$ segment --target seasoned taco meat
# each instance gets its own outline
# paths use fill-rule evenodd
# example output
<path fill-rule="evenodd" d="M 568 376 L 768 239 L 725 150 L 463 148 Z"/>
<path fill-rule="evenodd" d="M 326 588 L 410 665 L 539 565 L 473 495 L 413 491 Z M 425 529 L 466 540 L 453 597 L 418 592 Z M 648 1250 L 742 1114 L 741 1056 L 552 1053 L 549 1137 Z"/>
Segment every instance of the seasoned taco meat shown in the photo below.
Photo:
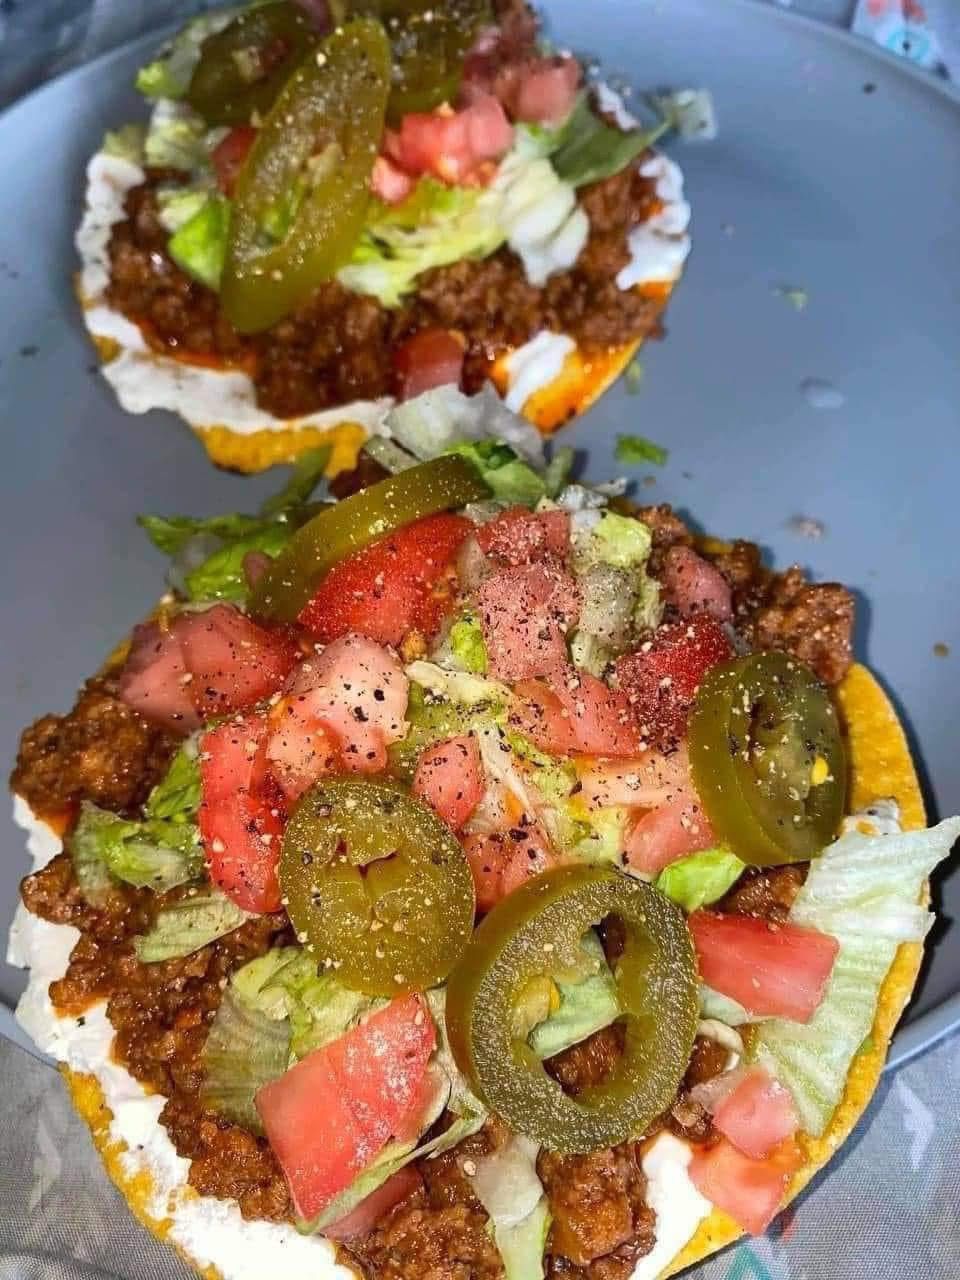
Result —
<path fill-rule="evenodd" d="M 465 386 L 475 392 L 488 379 L 491 363 L 503 350 L 524 343 L 543 328 L 569 333 L 588 351 L 620 345 L 656 332 L 663 300 L 616 287 L 615 275 L 628 259 L 627 233 L 650 212 L 655 184 L 632 167 L 579 193 L 592 227 L 588 241 L 572 270 L 552 276 L 541 289 L 528 283 L 521 261 L 505 247 L 488 258 L 433 269 L 419 278 L 417 292 L 398 310 L 385 309 L 376 299 L 350 292 L 333 280 L 321 285 L 306 304 L 264 333 L 249 337 L 238 335 L 220 311 L 218 296 L 186 275 L 167 255 L 168 234 L 158 217 L 157 188 L 176 179 L 170 171 L 149 170 L 144 183 L 128 192 L 125 219 L 114 227 L 110 244 L 111 279 L 107 295 L 110 304 L 141 325 L 147 338 L 158 350 L 217 358 L 251 371 L 262 408 L 281 417 L 296 416 L 359 399 L 373 398 L 394 393 L 393 350 L 400 341 L 418 330 L 437 326 L 456 330 L 466 339 Z"/>
<path fill-rule="evenodd" d="M 766 868 L 748 868 L 729 891 L 711 908 L 725 914 L 747 915 L 777 923 L 782 922 L 786 919 L 808 872 L 808 864 L 800 863 Z"/>
<path fill-rule="evenodd" d="M 121 814 L 135 813 L 166 769 L 178 742 L 171 734 L 149 722 L 116 697 L 111 679 L 98 676 L 87 683 L 73 709 L 66 716 L 45 715 L 23 733 L 10 785 L 39 814 L 51 814 L 86 800 Z"/>
<path fill-rule="evenodd" d="M 597 1031 L 582 1041 L 545 1061 L 544 1068 L 561 1086 L 565 1092 L 574 1096 L 587 1088 L 603 1083 L 609 1076 L 623 1051 L 624 1041 L 624 1030 L 621 1024 L 616 1023 Z"/>

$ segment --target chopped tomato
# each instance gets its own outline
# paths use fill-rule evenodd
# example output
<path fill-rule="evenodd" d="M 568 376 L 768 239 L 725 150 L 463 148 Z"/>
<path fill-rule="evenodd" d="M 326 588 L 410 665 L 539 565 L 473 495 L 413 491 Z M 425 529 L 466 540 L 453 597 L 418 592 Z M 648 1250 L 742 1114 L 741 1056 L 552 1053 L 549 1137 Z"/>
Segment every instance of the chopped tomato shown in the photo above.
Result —
<path fill-rule="evenodd" d="M 588 806 L 599 807 L 621 806 L 631 808 L 650 808 L 667 803 L 690 786 L 689 761 L 686 750 L 682 748 L 669 754 L 662 754 L 651 750 L 634 759 L 592 762 L 579 770 L 580 797 Z"/>
<path fill-rule="evenodd" d="M 203 736 L 200 743 L 201 802 L 198 814 L 198 823 L 211 878 L 233 902 L 248 912 L 264 913 L 278 910 L 282 902 L 276 872 L 283 826 L 278 800 L 267 775 L 265 747 L 270 725 L 261 714 L 249 714 L 227 720 Z"/>
<path fill-rule="evenodd" d="M 448 384 L 459 386 L 464 362 L 464 345 L 450 330 L 439 328 L 421 329 L 404 340 L 394 349 L 393 360 L 397 394 L 400 400 L 408 400 L 436 387 Z"/>
<path fill-rule="evenodd" d="M 462 843 L 474 878 L 477 908 L 482 913 L 488 911 L 498 902 L 533 877 L 549 869 L 557 862 L 556 856 L 538 827 L 527 821 L 506 831 L 487 834 L 475 833 L 466 836 Z"/>
<path fill-rule="evenodd" d="M 211 160 L 219 189 L 226 196 L 232 196 L 236 181 L 257 135 L 257 130 L 249 126 L 236 126 L 229 131 L 211 154 Z"/>
<path fill-rule="evenodd" d="M 792 1095 L 762 1067 L 754 1066 L 744 1071 L 731 1090 L 713 1108 L 713 1125 L 744 1154 L 754 1159 L 762 1159 L 784 1140 L 796 1132 L 799 1123 Z"/>
<path fill-rule="evenodd" d="M 408 726 L 405 719 L 409 682 L 399 661 L 391 652 L 364 636 L 349 633 L 327 646 L 318 656 L 300 664 L 288 685 L 285 697 L 271 716 L 272 734 L 266 751 L 288 795 L 298 795 L 335 765 L 352 772 L 373 773 L 382 770 L 387 764 L 387 745 L 404 737 Z"/>
<path fill-rule="evenodd" d="M 579 588 L 571 575 L 559 568 L 537 564 L 504 568 L 485 580 L 477 593 L 480 619 L 492 675 L 503 680 L 526 680 L 549 674 L 556 675 L 567 665 L 566 633 L 576 622 L 580 606 Z"/>
<path fill-rule="evenodd" d="M 477 93 L 464 109 L 456 110 L 443 106 L 430 113 L 410 113 L 404 116 L 397 131 L 386 135 L 386 153 L 400 168 L 413 175 L 430 174 L 451 185 L 462 184 L 480 175 L 488 164 L 499 159 L 510 148 L 513 138 L 513 130 L 499 101 L 490 94 Z"/>
<path fill-rule="evenodd" d="M 370 183 L 373 194 L 386 203 L 392 205 L 401 203 L 409 197 L 416 184 L 416 180 L 397 165 L 387 156 L 378 155 L 374 163 Z"/>
<path fill-rule="evenodd" d="M 156 622 L 136 628 L 130 654 L 119 677 L 121 698 L 146 716 L 187 733 L 207 718 L 247 708 L 279 689 L 297 659 L 297 648 L 285 633 L 264 628 L 253 622 L 232 605 L 219 604 L 203 611 L 177 614 L 164 629 Z"/>
<path fill-rule="evenodd" d="M 719 570 L 687 546 L 678 545 L 670 548 L 665 559 L 663 571 L 663 585 L 666 602 L 674 604 L 684 617 L 691 617 L 699 613 L 706 613 L 721 622 L 729 622 L 733 617 L 731 588 Z"/>
<path fill-rule="evenodd" d="M 418 520 L 344 558 L 331 569 L 299 616 L 300 623 L 325 643 L 352 631 L 384 644 L 399 645 L 405 635 L 414 628 L 429 637 L 435 633 L 452 600 L 443 585 L 462 542 L 473 530 L 471 522 L 461 516 L 443 513 Z"/>
<path fill-rule="evenodd" d="M 769 1225 L 779 1210 L 792 1174 L 801 1166 L 802 1156 L 794 1141 L 786 1141 L 765 1160 L 752 1159 L 742 1153 L 725 1138 L 714 1146 L 696 1149 L 689 1166 L 689 1176 L 696 1187 L 711 1203 L 728 1213 L 746 1232 L 760 1235 Z"/>
<path fill-rule="evenodd" d="M 172 628 L 162 629 L 156 622 L 136 626 L 133 633 L 130 652 L 119 675 L 120 698 L 143 715 L 175 732 L 188 733 L 199 727 L 200 721 L 193 700 L 179 636 Z"/>
<path fill-rule="evenodd" d="M 195 705 L 202 719 L 247 708 L 278 690 L 295 664 L 298 654 L 296 647 L 285 633 L 260 627 L 234 607 L 220 604 L 202 612 L 182 614 L 175 620 L 183 648 L 185 665 L 192 678 L 190 686 Z"/>
<path fill-rule="evenodd" d="M 435 1026 L 422 996 L 415 994 L 396 999 L 340 1038 L 310 1053 L 282 1076 L 259 1089 L 255 1102 L 272 1149 L 284 1170 L 296 1209 L 303 1218 L 313 1218 L 368 1165 L 403 1123 L 420 1096 L 421 1083 L 436 1041 Z"/>
<path fill-rule="evenodd" d="M 626 862 L 632 869 L 650 874 L 656 874 L 674 861 L 716 844 L 716 836 L 697 796 L 690 790 L 652 809 L 637 820 L 627 835 L 624 851 Z"/>
<path fill-rule="evenodd" d="M 665 623 L 658 628 L 651 640 L 638 651 L 620 658 L 615 665 L 618 685 L 629 699 L 643 738 L 667 749 L 685 734 L 690 710 L 699 683 L 709 669 L 733 657 L 732 646 L 720 623 L 708 615 L 698 615 L 685 622 Z"/>
<path fill-rule="evenodd" d="M 566 120 L 573 107 L 582 70 L 574 58 L 564 55 L 532 59 L 500 74 L 496 83 L 496 92 L 512 119 L 549 126 L 557 126 Z"/>
<path fill-rule="evenodd" d="M 567 512 L 560 509 L 536 514 L 523 507 L 517 506 L 507 510 L 490 521 L 478 527 L 475 534 L 478 545 L 486 555 L 507 565 L 516 566 L 544 559 L 553 556 L 563 558 L 569 549 L 570 520 Z"/>
<path fill-rule="evenodd" d="M 323 1234 L 330 1239 L 345 1242 L 369 1234 L 378 1221 L 403 1200 L 420 1189 L 423 1185 L 422 1178 L 411 1164 L 402 1168 L 363 1200 L 347 1214 L 336 1222 L 324 1227 Z"/>
<path fill-rule="evenodd" d="M 788 923 L 776 924 L 749 917 L 696 911 L 688 920 L 697 953 L 701 976 L 707 984 L 740 1003 L 751 1013 L 784 1017 L 803 1023 L 807 1023 L 822 1001 L 839 947 L 836 939 L 817 930 Z"/>
<path fill-rule="evenodd" d="M 574 752 L 616 758 L 637 756 L 641 749 L 640 738 L 626 698 L 589 673 L 568 666 L 555 676 L 550 687 L 540 681 L 521 681 L 513 690 L 522 703 L 514 717 L 520 729 L 545 751 L 562 754 Z"/>
<path fill-rule="evenodd" d="M 420 756 L 412 785 L 413 793 L 427 802 L 452 829 L 459 830 L 471 815 L 482 797 L 484 789 L 484 777 L 478 745 L 474 737 L 468 734 L 450 738 L 427 748 Z"/>

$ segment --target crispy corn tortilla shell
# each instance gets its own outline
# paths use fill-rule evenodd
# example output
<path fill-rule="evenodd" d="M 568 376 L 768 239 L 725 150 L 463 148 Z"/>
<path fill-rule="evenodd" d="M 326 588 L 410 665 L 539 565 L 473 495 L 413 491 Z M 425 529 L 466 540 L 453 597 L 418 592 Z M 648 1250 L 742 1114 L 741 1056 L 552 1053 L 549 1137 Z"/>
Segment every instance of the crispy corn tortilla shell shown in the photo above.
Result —
<path fill-rule="evenodd" d="M 922 828 L 926 822 L 921 792 L 902 727 L 882 688 L 865 668 L 855 664 L 838 689 L 838 699 L 847 734 L 851 768 L 850 810 L 860 810 L 878 798 L 895 797 L 900 807 L 902 825 L 907 829 Z M 819 1171 L 849 1135 L 871 1099 L 881 1074 L 894 1029 L 913 990 L 923 954 L 922 943 L 902 944 L 881 990 L 868 1048 L 855 1057 L 840 1104 L 826 1133 L 821 1137 L 800 1139 L 807 1161 L 794 1178 L 786 1201 L 792 1200 Z M 148 1208 L 155 1193 L 148 1172 L 131 1175 L 120 1160 L 125 1144 L 111 1140 L 109 1130 L 112 1117 L 96 1078 L 61 1068 L 74 1103 L 88 1126 L 108 1173 L 125 1198 L 133 1215 L 160 1240 L 168 1240 L 171 1221 L 154 1216 Z M 736 1240 L 743 1231 L 727 1214 L 715 1209 L 700 1225 L 695 1235 L 660 1275 L 666 1278 L 694 1265 Z M 200 1270 L 206 1280 L 216 1280 L 217 1272 L 211 1268 Z M 189 1264 L 193 1261 L 178 1248 Z"/>

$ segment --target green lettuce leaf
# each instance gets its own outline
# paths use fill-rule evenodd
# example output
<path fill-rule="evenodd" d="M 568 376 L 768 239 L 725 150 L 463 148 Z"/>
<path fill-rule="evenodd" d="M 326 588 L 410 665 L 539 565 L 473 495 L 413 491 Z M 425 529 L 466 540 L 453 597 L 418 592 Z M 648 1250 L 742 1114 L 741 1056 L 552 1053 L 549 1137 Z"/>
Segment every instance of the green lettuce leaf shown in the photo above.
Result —
<path fill-rule="evenodd" d="M 68 841 L 81 888 L 90 901 L 102 900 L 114 882 L 119 881 L 160 893 L 201 878 L 203 871 L 203 857 L 197 828 L 193 822 L 158 819 L 142 822 L 125 820 L 88 802 L 83 802 L 77 824 Z"/>
<path fill-rule="evenodd" d="M 549 1058 L 580 1042 L 617 1019 L 621 1012 L 614 979 L 599 940 L 590 930 L 581 941 L 582 948 L 595 971 L 572 977 L 558 976 L 554 979 L 559 998 L 559 1006 L 532 1029 L 528 1037 L 530 1045 L 541 1059 Z"/>
<path fill-rule="evenodd" d="M 670 864 L 660 872 L 655 881 L 655 887 L 683 907 L 688 914 L 721 898 L 737 880 L 745 868 L 745 864 L 727 848 L 717 847 L 699 852 Z"/>
<path fill-rule="evenodd" d="M 153 926 L 146 934 L 134 938 L 134 946 L 139 960 L 144 963 L 153 963 L 189 955 L 239 927 L 253 917 L 217 890 L 211 888 L 185 897 L 159 912 Z"/>
<path fill-rule="evenodd" d="M 488 668 L 488 658 L 480 622 L 471 614 L 458 619 L 450 628 L 447 638 L 447 646 L 454 661 L 464 671 L 484 676 Z"/>
<path fill-rule="evenodd" d="M 170 238 L 167 248 L 171 258 L 189 275 L 213 291 L 218 290 L 227 248 L 232 203 L 219 193 L 206 196 L 195 212 L 184 221 Z"/>
<path fill-rule="evenodd" d="M 411 679 L 407 712 L 408 731 L 405 737 L 387 748 L 391 771 L 400 778 L 412 780 L 420 754 L 428 747 L 441 740 L 471 732 L 490 725 L 503 716 L 502 704 L 487 702 L 477 702 L 470 704 L 432 695 L 418 682 L 414 674 Z M 411 666 L 428 666 L 433 664 L 411 664 Z"/>
<path fill-rule="evenodd" d="M 552 1219 L 547 1199 L 544 1195 L 531 1213 L 520 1222 L 510 1226 L 495 1227 L 494 1238 L 502 1259 L 506 1280 L 542 1280 L 544 1273 L 544 1257 L 549 1230 Z"/>
<path fill-rule="evenodd" d="M 647 525 L 636 518 L 605 510 L 597 521 L 574 537 L 574 566 L 577 573 L 582 574 L 599 565 L 634 571 L 645 566 L 652 544 L 652 536 Z"/>
<path fill-rule="evenodd" d="M 656 465 L 664 465 L 668 459 L 669 453 L 667 449 L 640 435 L 630 435 L 622 434 L 617 437 L 617 443 L 615 449 L 615 456 L 617 460 L 626 464 L 639 464 L 650 463 Z"/>
<path fill-rule="evenodd" d="M 142 124 L 128 124 L 116 130 L 106 132 L 100 149 L 106 154 L 139 165 L 143 165 L 146 130 Z"/>
<path fill-rule="evenodd" d="M 807 1024 L 778 1017 L 763 1021 L 751 1043 L 750 1057 L 768 1069 L 792 1094 L 805 1132 L 819 1137 L 827 1128 L 846 1086 L 850 1065 L 873 1027 L 880 990 L 902 942 L 921 942 L 935 918 L 922 900 L 922 890 L 933 869 L 948 856 L 960 833 L 960 819 L 955 816 L 930 829 L 867 837 L 855 830 L 843 835 L 810 864 L 810 871 L 789 913 L 789 923 L 815 928 L 836 938 L 840 945 L 824 999 Z"/>
<path fill-rule="evenodd" d="M 280 961 L 263 982 L 257 995 L 257 1001 L 275 1009 L 282 1007 L 291 1025 L 291 1051 L 298 1059 L 341 1036 L 378 1003 L 374 999 L 346 987 L 330 972 L 318 972 L 317 962 L 302 948 L 292 947 L 269 953 Z"/>
<path fill-rule="evenodd" d="M 273 522 L 223 547 L 215 552 L 196 569 L 186 575 L 184 581 L 186 593 L 191 600 L 204 601 L 221 600 L 242 603 L 247 599 L 249 585 L 242 566 L 248 552 L 259 551 L 274 557 L 285 547 L 293 531 L 289 523 Z"/>
<path fill-rule="evenodd" d="M 490 489 L 495 499 L 508 504 L 535 507 L 547 494 L 545 475 L 520 458 L 510 446 L 496 440 L 483 440 L 458 445 L 448 451 L 465 458 L 475 466 Z"/>
<path fill-rule="evenodd" d="M 506 238 L 490 211 L 482 189 L 446 185 L 432 178 L 422 178 L 410 198 L 395 207 L 371 200 L 371 213 L 350 261 L 338 274 L 339 281 L 350 290 L 375 296 L 385 307 L 396 307 L 414 287 L 417 276 L 430 269 L 466 259 L 487 256 L 500 246 Z"/>
<path fill-rule="evenodd" d="M 207 140 L 207 128 L 203 119 L 184 104 L 161 98 L 154 107 L 148 127 L 144 147 L 145 161 L 148 166 L 181 170 L 193 173 L 208 172 L 210 165 L 210 151 Z"/>
<path fill-rule="evenodd" d="M 665 122 L 649 130 L 636 129 L 625 132 L 605 123 L 593 110 L 586 94 L 582 94 L 561 131 L 558 144 L 552 152 L 551 161 L 559 177 L 576 187 L 600 181 L 621 171 L 666 132 L 670 126 Z"/>
<path fill-rule="evenodd" d="M 536 1170 L 536 1161 L 539 1147 L 536 1142 L 521 1135 L 516 1135 L 491 1154 L 476 1160 L 476 1171 L 468 1180 L 490 1218 L 495 1241 L 503 1261 L 506 1280 L 543 1280 L 543 1257 L 550 1218 L 548 1203 Z"/>
<path fill-rule="evenodd" d="M 244 537 L 262 527 L 261 517 L 232 513 L 223 515 L 203 518 L 176 516 L 139 515 L 136 519 L 156 548 L 165 554 L 172 556 L 179 554 L 197 534 L 208 534 L 226 541 Z"/>
<path fill-rule="evenodd" d="M 145 806 L 146 818 L 155 820 L 168 819 L 182 822 L 193 819 L 199 807 L 200 799 L 200 777 L 197 741 L 191 737 L 176 753 L 163 779 L 152 789 Z"/>
<path fill-rule="evenodd" d="M 291 1036 L 289 1022 L 269 1017 L 246 1001 L 232 981 L 224 992 L 201 1055 L 205 1074 L 200 1090 L 200 1099 L 203 1105 L 254 1133 L 262 1135 L 263 1129 L 254 1101 L 257 1091 L 265 1084 L 283 1074 L 288 1068 Z"/>

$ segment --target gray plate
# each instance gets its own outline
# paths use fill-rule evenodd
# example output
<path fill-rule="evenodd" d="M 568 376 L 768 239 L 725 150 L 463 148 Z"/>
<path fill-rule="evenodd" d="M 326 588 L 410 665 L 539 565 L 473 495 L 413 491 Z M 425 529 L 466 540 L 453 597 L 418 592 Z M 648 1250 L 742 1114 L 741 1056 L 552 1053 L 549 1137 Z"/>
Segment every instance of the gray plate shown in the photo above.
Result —
<path fill-rule="evenodd" d="M 960 310 L 960 99 L 948 89 L 848 37 L 746 0 L 593 0 L 553 0 L 547 5 L 556 37 L 643 85 L 710 86 L 722 129 L 716 143 L 677 147 L 694 209 L 694 256 L 669 314 L 669 340 L 644 352 L 645 380 L 635 397 L 618 387 L 566 439 L 591 450 L 590 475 L 601 479 L 618 471 L 612 452 L 618 431 L 639 432 L 670 446 L 670 461 L 643 494 L 694 514 L 703 529 L 759 540 L 781 565 L 799 559 L 817 576 L 841 579 L 861 593 L 858 650 L 895 692 L 916 742 L 932 813 L 960 809 L 960 760 L 953 744 L 960 637 L 960 567 L 955 550 Z M 0 186 L 0 279 L 7 300 L 0 318 L 0 400 L 5 412 L 4 511 L 8 553 L 2 561 L 3 681 L 10 694 L 2 718 L 2 754 L 11 761 L 20 728 L 40 712 L 68 707 L 78 684 L 156 597 L 163 564 L 132 525 L 135 513 L 252 509 L 273 481 L 243 480 L 213 470 L 186 429 L 166 414 L 125 417 L 96 375 L 71 293 L 72 233 L 79 216 L 83 165 L 105 129 L 137 113 L 130 77 L 153 43 L 148 39 L 77 71 L 23 101 L 0 119 L 0 158 L 8 180 Z M 950 924 L 960 905 L 960 876 L 936 886 L 942 918 L 922 986 L 894 1049 L 897 1057 L 913 1052 L 960 1018 L 960 932 Z M 7 824 L 0 885 L 0 921 L 10 918 L 24 864 L 21 837 Z M 846 396 L 842 408 L 816 410 L 798 390 L 807 378 L 827 379 Z M 783 284 L 808 290 L 810 306 L 799 314 L 774 290 Z M 823 537 L 804 540 L 788 522 L 796 515 L 821 521 Z M 0 965 L 0 997 L 14 999 L 23 977 Z M 935 657 L 933 646 L 946 643 L 953 656 Z"/>

